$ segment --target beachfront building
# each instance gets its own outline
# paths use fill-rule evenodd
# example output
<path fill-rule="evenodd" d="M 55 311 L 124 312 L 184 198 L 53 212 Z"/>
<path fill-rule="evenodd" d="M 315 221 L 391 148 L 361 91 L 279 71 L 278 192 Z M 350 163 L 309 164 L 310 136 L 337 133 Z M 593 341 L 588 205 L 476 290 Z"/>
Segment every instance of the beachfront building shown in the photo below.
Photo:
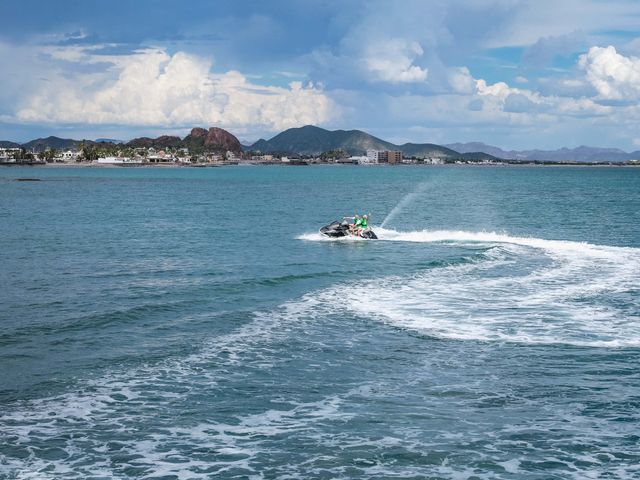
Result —
<path fill-rule="evenodd" d="M 63 162 L 68 162 L 77 161 L 79 157 L 79 152 L 70 150 L 69 150 L 62 152 L 60 158 Z"/>
<path fill-rule="evenodd" d="M 376 150 L 371 149 L 367 150 L 367 155 L 368 163 L 374 164 L 381 163 L 387 160 L 384 157 L 384 153 L 386 152 L 377 150 Z"/>
<path fill-rule="evenodd" d="M 403 155 L 401 151 L 377 150 L 369 149 L 367 152 L 368 163 L 375 163 L 373 164 L 382 163 L 396 164 L 402 162 Z"/>
<path fill-rule="evenodd" d="M 444 160 L 443 158 L 435 157 L 431 157 L 429 158 L 424 158 L 424 162 L 425 164 L 440 165 L 444 164 Z"/>
<path fill-rule="evenodd" d="M 147 161 L 151 163 L 174 163 L 176 160 L 174 156 L 162 150 L 159 151 L 159 152 L 151 154 L 147 156 Z"/>
<path fill-rule="evenodd" d="M 352 161 L 352 163 L 365 164 L 370 164 L 369 157 L 365 155 L 361 156 L 352 156 L 348 158 Z"/>
<path fill-rule="evenodd" d="M 390 164 L 397 164 L 402 162 L 403 156 L 402 152 L 400 151 L 386 151 L 387 161 Z"/>
<path fill-rule="evenodd" d="M 107 157 L 101 157 L 96 160 L 96 163 L 106 165 L 125 165 L 125 164 L 129 165 L 142 164 L 142 158 L 135 158 L 115 156 L 109 156 Z"/>
<path fill-rule="evenodd" d="M 6 148 L 0 148 L 0 162 L 7 163 L 14 162 L 22 156 L 22 149 L 18 147 L 10 147 Z"/>

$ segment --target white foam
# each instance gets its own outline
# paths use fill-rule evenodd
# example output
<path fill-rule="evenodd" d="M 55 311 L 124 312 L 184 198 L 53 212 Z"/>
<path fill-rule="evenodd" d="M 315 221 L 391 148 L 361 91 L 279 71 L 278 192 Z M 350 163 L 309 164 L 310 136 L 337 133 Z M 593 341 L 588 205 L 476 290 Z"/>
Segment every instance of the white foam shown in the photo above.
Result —
<path fill-rule="evenodd" d="M 378 319 L 397 326 L 419 330 L 431 335 L 454 339 L 500 341 L 528 343 L 556 343 L 600 347 L 640 347 L 640 322 L 637 299 L 630 293 L 640 281 L 640 250 L 635 248 L 605 246 L 579 242 L 521 237 L 493 232 L 429 231 L 402 232 L 376 228 L 380 240 L 423 243 L 452 243 L 458 246 L 477 243 L 500 248 L 503 254 L 481 263 L 431 269 L 411 277 L 394 277 L 356 283 L 349 288 L 338 288 L 342 303 L 359 315 Z M 630 308 L 615 305 L 606 300 L 610 294 L 626 295 Z M 532 266 L 523 275 L 520 270 L 533 260 Z M 513 267 L 509 267 L 506 254 L 510 254 Z"/>

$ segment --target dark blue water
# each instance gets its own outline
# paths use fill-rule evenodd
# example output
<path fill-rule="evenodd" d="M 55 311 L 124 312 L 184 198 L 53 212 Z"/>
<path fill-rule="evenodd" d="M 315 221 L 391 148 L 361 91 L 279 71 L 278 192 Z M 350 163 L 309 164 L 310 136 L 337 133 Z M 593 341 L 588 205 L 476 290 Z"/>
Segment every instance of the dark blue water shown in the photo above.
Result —
<path fill-rule="evenodd" d="M 640 478 L 640 168 L 320 167 L 228 167 L 211 169 L 4 168 L 0 174 L 0 478 L 458 478 L 463 479 Z M 315 233 L 324 222 L 355 213 L 369 213 L 379 241 L 328 241 Z M 15 182 L 18 177 L 40 178 L 41 182 Z"/>

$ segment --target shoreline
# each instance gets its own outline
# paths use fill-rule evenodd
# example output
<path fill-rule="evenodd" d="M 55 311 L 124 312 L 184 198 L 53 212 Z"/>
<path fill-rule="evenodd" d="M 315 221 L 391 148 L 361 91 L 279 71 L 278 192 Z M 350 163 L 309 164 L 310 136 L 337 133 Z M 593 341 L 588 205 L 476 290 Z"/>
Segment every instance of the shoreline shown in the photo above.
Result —
<path fill-rule="evenodd" d="M 252 163 L 248 162 L 223 164 L 203 164 L 197 165 L 173 164 L 148 164 L 126 165 L 81 163 L 52 163 L 40 164 L 18 163 L 1 163 L 0 167 L 14 168 L 18 167 L 41 168 L 86 168 L 109 169 L 131 169 L 141 168 L 162 169 L 203 168 L 207 169 L 225 167 L 242 167 L 253 166 L 257 167 L 274 166 L 288 167 L 315 166 L 346 167 L 345 166 L 384 168 L 395 167 L 476 167 L 480 168 L 495 167 L 576 167 L 580 168 L 587 167 L 612 168 L 639 168 L 640 164 L 612 163 L 608 164 L 596 163 L 574 163 L 570 164 L 564 163 L 499 163 L 483 164 L 479 163 L 447 164 L 423 164 L 419 163 L 401 164 L 375 164 L 315 163 L 297 164 L 275 163 Z"/>

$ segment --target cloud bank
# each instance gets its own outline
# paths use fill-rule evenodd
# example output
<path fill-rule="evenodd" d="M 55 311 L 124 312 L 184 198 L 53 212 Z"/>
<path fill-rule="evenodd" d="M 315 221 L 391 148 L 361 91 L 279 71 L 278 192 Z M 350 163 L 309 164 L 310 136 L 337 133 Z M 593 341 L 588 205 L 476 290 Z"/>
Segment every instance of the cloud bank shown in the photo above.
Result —
<path fill-rule="evenodd" d="M 104 71 L 70 76 L 58 75 L 33 94 L 16 113 L 17 120 L 24 122 L 109 124 L 153 126 L 173 126 L 201 124 L 222 125 L 230 128 L 251 126 L 271 130 L 278 130 L 309 123 L 322 124 L 333 118 L 337 109 L 322 89 L 310 83 L 291 82 L 288 87 L 256 85 L 237 70 L 219 74 L 211 72 L 212 60 L 181 52 L 171 55 L 161 49 L 144 49 L 131 55 L 113 56 L 98 55 L 88 48 L 56 48 L 49 51 L 53 59 L 88 65 L 108 64 Z"/>

